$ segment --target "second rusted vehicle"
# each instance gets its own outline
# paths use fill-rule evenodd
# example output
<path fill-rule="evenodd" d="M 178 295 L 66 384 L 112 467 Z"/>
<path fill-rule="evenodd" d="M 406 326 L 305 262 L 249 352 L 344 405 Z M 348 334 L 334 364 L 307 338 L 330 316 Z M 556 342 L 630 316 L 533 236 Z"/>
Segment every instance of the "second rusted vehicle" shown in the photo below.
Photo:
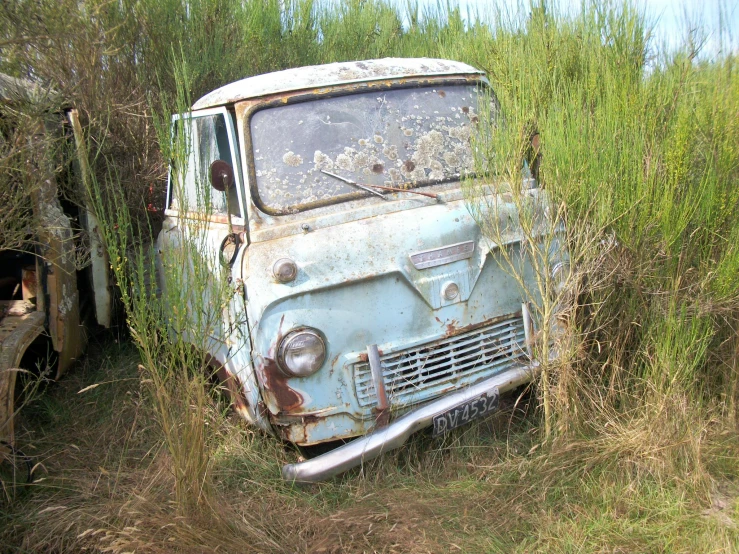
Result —
<path fill-rule="evenodd" d="M 292 481 L 322 480 L 402 444 L 414 431 L 431 425 L 437 435 L 496 410 L 499 395 L 531 380 L 536 367 L 528 344 L 534 328 L 522 290 L 502 264 L 501 249 L 518 250 L 521 237 L 512 228 L 504 245 L 488 241 L 468 209 L 461 184 L 476 171 L 472 138 L 480 118 L 488 118 L 498 107 L 483 72 L 463 63 L 434 59 L 383 59 L 300 68 L 252 77 L 225 86 L 197 100 L 189 113 L 175 116 L 175 125 L 189 129 L 188 161 L 171 170 L 164 224 L 157 246 L 161 264 L 187 236 L 186 221 L 207 219 L 207 242 L 226 267 L 232 288 L 223 323 L 207 352 L 238 387 L 237 408 L 250 422 L 302 447 L 351 438 L 345 445 L 310 460 L 285 466 L 282 475 Z M 488 201 L 496 202 L 495 217 L 516 219 L 515 206 L 488 189 Z M 530 179 L 524 187 L 534 199 L 541 193 Z M 207 187 L 208 213 L 196 207 Z"/>
<path fill-rule="evenodd" d="M 38 383 L 38 378 L 55 379 L 60 378 L 85 351 L 89 326 L 110 326 L 112 302 L 107 259 L 98 231 L 96 218 L 86 207 L 86 167 L 79 166 L 73 169 L 69 161 L 60 160 L 61 152 L 83 148 L 81 129 L 76 110 L 46 108 L 53 102 L 31 82 L 0 74 L 0 140 L 3 168 L 1 197 L 6 204 L 1 220 L 3 228 L 0 244 L 0 465 L 2 469 L 0 485 L 5 485 L 6 466 L 14 467 L 22 459 L 15 441 L 15 421 L 24 387 L 17 382 L 20 373 L 34 376 L 30 383 Z M 59 178 L 61 173 L 66 175 L 66 199 Z M 82 200 L 77 205 L 68 200 L 71 194 Z"/>

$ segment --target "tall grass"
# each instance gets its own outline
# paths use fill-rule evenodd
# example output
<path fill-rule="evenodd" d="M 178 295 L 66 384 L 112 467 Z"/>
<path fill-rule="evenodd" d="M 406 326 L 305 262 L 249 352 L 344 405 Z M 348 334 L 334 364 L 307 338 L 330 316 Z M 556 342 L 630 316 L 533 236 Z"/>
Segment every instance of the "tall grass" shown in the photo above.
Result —
<path fill-rule="evenodd" d="M 61 118 L 56 112 L 59 108 L 59 101 L 54 94 L 39 88 L 28 81 L 9 79 L 5 76 L 0 76 L 0 168 L 0 202 L 5 208 L 0 215 L 0 251 L 21 251 L 33 248 L 35 238 L 30 231 L 35 228 L 36 217 L 33 211 L 34 195 L 39 194 L 43 181 L 58 172 L 60 161 L 60 132 Z"/>
<path fill-rule="evenodd" d="M 551 3 L 533 2 L 518 15 L 493 7 L 487 16 L 471 24 L 452 3 L 424 13 L 411 2 L 407 7 L 376 0 L 336 2 L 203 0 L 39 1 L 14 0 L 0 6 L 0 70 L 41 80 L 82 111 L 95 161 L 101 211 L 111 223 L 126 206 L 132 219 L 107 239 L 134 338 L 140 342 L 145 378 L 155 381 L 151 401 L 156 405 L 165 442 L 173 459 L 183 455 L 178 496 L 184 505 L 199 506 L 210 479 L 207 462 L 212 451 L 196 420 L 186 431 L 171 423 L 186 414 L 182 398 L 200 400 L 204 383 L 185 369 L 203 366 L 161 334 L 162 314 L 144 279 L 150 258 L 130 259 L 131 236 L 139 247 L 150 241 L 149 225 L 158 226 L 157 214 L 144 209 L 161 209 L 168 147 L 163 130 L 170 111 L 181 111 L 185 101 L 244 76 L 298 65 L 383 56 L 437 56 L 464 60 L 486 71 L 505 116 L 495 136 L 494 164 L 513 182 L 520 177 L 524 158 L 531 162 L 530 135 L 537 130 L 541 140 L 540 180 L 550 197 L 553 223 L 565 222 L 561 237 L 573 262 L 563 295 L 578 299 L 567 323 L 571 333 L 567 357 L 543 371 L 541 436 L 550 438 L 550 452 L 578 451 L 583 465 L 605 463 L 625 481 L 647 475 L 661 482 L 691 481 L 700 492 L 710 490 L 712 464 L 704 456 L 721 445 L 723 461 L 739 459 L 723 431 L 736 429 L 739 418 L 739 122 L 739 84 L 735 54 L 701 51 L 689 40 L 672 52 L 654 43 L 644 12 L 629 3 L 584 2 L 578 15 L 568 15 Z M 531 298 L 547 299 L 538 319 L 548 323 L 563 298 L 550 297 L 551 280 L 544 279 Z M 529 242 L 544 260 L 553 244 L 536 243 L 532 226 Z M 511 201 L 525 214 L 525 197 L 512 188 Z M 159 378 L 168 394 L 156 397 Z M 194 389 L 167 388 L 175 381 Z M 546 276 L 549 261 L 536 270 Z M 486 228 L 492 239 L 497 232 L 494 225 Z"/>
<path fill-rule="evenodd" d="M 661 54 L 661 63 L 649 63 L 655 56 L 642 15 L 632 8 L 611 4 L 604 7 L 585 6 L 580 16 L 568 19 L 551 10 L 535 9 L 525 24 L 526 33 L 498 33 L 490 44 L 489 71 L 507 117 L 501 139 L 519 159 L 508 160 L 510 175 L 521 165 L 521 138 L 532 125 L 539 130 L 544 154 L 540 175 L 555 207 L 563 207 L 554 215 L 567 223 L 567 243 L 575 260 L 584 261 L 585 276 L 576 272 L 574 282 L 585 317 L 572 321 L 579 357 L 544 381 L 541 392 L 556 391 L 552 398 L 543 398 L 547 436 L 555 429 L 610 438 L 612 447 L 655 472 L 667 468 L 665 475 L 676 478 L 675 468 L 706 477 L 700 452 L 707 425 L 728 406 L 734 411 L 737 382 L 734 374 L 739 274 L 725 270 L 738 262 L 733 241 L 739 221 L 737 176 L 736 126 L 725 118 L 739 108 L 734 55 L 725 54 L 701 61 L 691 44 L 671 54 Z M 728 417 L 722 423 L 733 427 L 737 421 Z"/>
<path fill-rule="evenodd" d="M 149 395 L 170 460 L 176 505 L 183 514 L 192 514 L 211 501 L 210 464 L 215 445 L 213 435 L 208 429 L 218 429 L 223 414 L 209 394 L 209 385 L 218 369 L 208 354 L 218 348 L 217 339 L 229 323 L 223 320 L 235 293 L 226 278 L 226 272 L 210 242 L 208 224 L 205 219 L 180 218 L 168 241 L 167 258 L 157 263 L 150 229 L 136 221 L 123 193 L 123 186 L 110 160 L 104 162 L 110 169 L 102 183 L 92 174 L 90 180 L 89 201 L 99 219 L 102 238 L 111 260 L 111 267 L 120 291 L 128 329 L 141 357 L 141 383 Z M 171 138 L 172 125 L 166 116 L 154 119 L 164 155 L 185 179 L 190 151 L 189 125 L 179 125 L 177 133 Z M 190 103 L 188 91 L 180 86 L 171 104 L 181 112 L 187 112 Z M 196 198 L 197 210 L 207 216 L 213 209 L 208 198 Z M 188 207 L 184 196 L 179 194 L 182 213 L 196 210 L 195 206 Z M 188 83 L 187 71 L 180 66 L 181 83 Z M 197 190 L 210 191 L 210 184 L 202 181 Z M 194 179 L 206 179 L 207 167 L 203 169 Z M 172 186 L 177 187 L 178 179 L 172 177 Z"/>

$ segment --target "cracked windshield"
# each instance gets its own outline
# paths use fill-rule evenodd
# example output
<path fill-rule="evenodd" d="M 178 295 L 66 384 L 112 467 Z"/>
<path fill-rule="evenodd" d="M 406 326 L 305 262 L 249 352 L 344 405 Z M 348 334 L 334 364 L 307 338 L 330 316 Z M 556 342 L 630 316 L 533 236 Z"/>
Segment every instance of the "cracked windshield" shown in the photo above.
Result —
<path fill-rule="evenodd" d="M 329 171 L 355 182 L 407 189 L 457 179 L 473 171 L 474 165 L 470 141 L 471 131 L 478 118 L 478 97 L 485 94 L 473 85 L 455 85 L 362 93 L 265 109 L 254 113 L 251 123 L 257 187 L 261 202 L 269 212 L 290 213 L 328 203 L 370 194 L 321 172 Z"/>

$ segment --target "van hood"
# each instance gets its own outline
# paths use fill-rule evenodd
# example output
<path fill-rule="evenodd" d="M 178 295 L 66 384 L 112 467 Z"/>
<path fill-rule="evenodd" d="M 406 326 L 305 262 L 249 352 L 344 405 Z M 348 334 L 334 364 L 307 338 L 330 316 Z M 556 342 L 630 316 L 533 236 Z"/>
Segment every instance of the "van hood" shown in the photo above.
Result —
<path fill-rule="evenodd" d="M 351 418 L 368 417 L 367 411 L 359 406 L 352 385 L 354 364 L 360 360 L 368 345 L 375 344 L 385 353 L 458 333 L 487 321 L 521 311 L 522 294 L 513 278 L 503 270 L 497 246 L 484 237 L 462 199 L 348 222 L 303 233 L 250 244 L 244 259 L 245 290 L 255 369 L 262 383 L 266 407 L 274 415 L 327 415 L 342 413 Z M 327 358 L 323 368 L 309 378 L 285 378 L 276 366 L 276 350 L 281 338 L 291 330 L 303 327 L 315 328 L 326 337 Z M 277 283 L 270 270 L 280 258 L 291 258 L 299 268 L 296 279 L 288 284 Z M 515 209 L 512 205 L 500 204 L 497 216 L 510 221 Z M 442 293 L 448 283 L 457 285 L 458 293 L 454 298 L 445 298 Z M 515 245 L 520 239 L 512 231 L 505 244 Z"/>

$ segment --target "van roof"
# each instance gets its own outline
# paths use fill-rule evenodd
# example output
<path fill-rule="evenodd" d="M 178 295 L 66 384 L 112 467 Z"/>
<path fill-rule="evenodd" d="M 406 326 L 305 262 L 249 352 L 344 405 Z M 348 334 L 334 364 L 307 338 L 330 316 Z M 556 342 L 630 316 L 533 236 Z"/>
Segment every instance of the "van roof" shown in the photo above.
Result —
<path fill-rule="evenodd" d="M 247 99 L 273 94 L 328 86 L 388 79 L 444 75 L 483 75 L 482 71 L 461 62 L 440 59 L 422 58 L 386 58 L 374 60 L 343 62 L 295 68 L 249 77 L 226 85 L 207 94 L 194 103 L 191 109 L 196 110 L 225 105 Z"/>

